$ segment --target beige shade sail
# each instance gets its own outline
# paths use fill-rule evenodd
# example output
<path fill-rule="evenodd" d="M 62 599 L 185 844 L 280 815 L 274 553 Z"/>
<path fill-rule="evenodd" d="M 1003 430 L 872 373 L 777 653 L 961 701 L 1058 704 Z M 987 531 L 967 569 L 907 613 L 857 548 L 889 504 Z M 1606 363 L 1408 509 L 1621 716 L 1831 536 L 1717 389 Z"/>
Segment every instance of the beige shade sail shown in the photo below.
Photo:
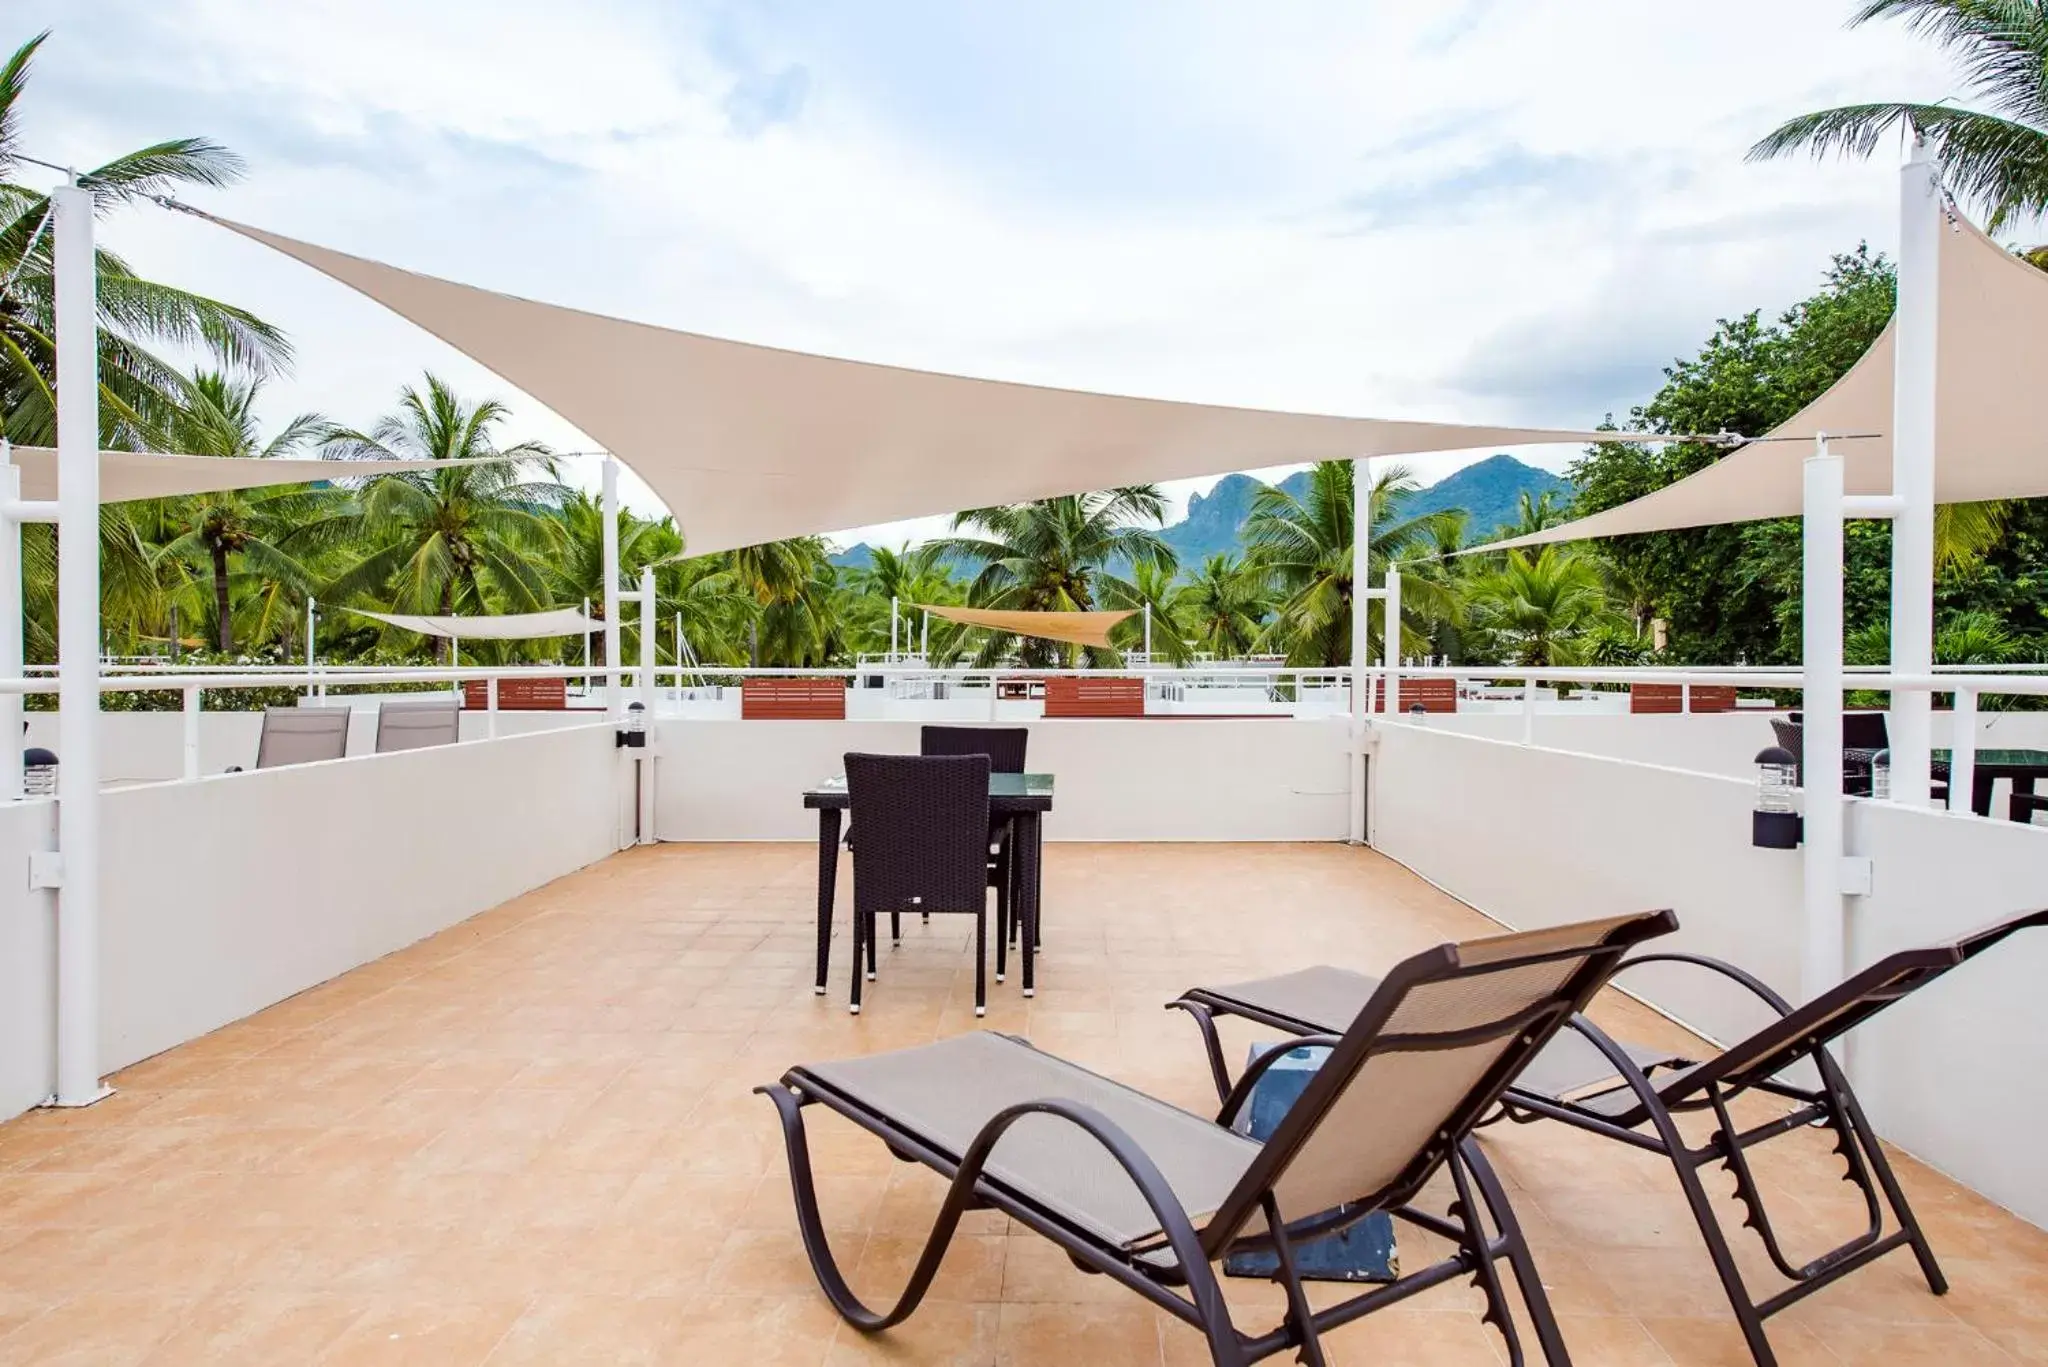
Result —
<path fill-rule="evenodd" d="M 213 220 L 356 289 L 465 353 L 576 425 L 633 469 L 670 506 L 694 556 L 780 539 L 1109 487 L 1309 461 L 1593 440 L 1587 432 L 1347 418 L 1126 397 L 964 377 L 821 356 L 703 336 L 540 303 L 399 269 L 237 223 Z"/>
<path fill-rule="evenodd" d="M 463 463 L 483 463 L 503 458 L 487 458 L 475 462 L 301 459 L 297 458 L 233 458 L 104 450 L 100 454 L 100 502 L 111 503 L 254 488 L 429 471 Z M 58 497 L 57 452 L 51 447 L 11 446 L 12 463 L 20 468 L 23 499 L 50 502 Z"/>
<path fill-rule="evenodd" d="M 917 605 L 934 616 L 961 623 L 1007 633 L 1094 647 L 1111 648 L 1108 632 L 1119 623 L 1134 615 L 1134 610 L 1096 611 L 1002 611 L 936 605 Z"/>
<path fill-rule="evenodd" d="M 348 608 L 350 612 L 422 635 L 462 640 L 523 640 L 586 634 L 603 630 L 603 622 L 589 617 L 577 609 L 566 608 L 533 613 L 468 616 L 450 615 L 407 615 Z"/>
<path fill-rule="evenodd" d="M 1958 214 L 1951 213 L 1941 237 L 1938 264 L 1936 499 L 1940 504 L 2048 495 L 2048 275 L 2005 251 Z M 1843 458 L 1846 493 L 1887 494 L 1891 489 L 1895 332 L 1890 324 L 1860 360 L 1826 392 L 1763 439 L 1740 447 L 1703 470 L 1633 501 L 1560 526 L 1478 548 L 1493 549 L 1792 516 L 1802 512 L 1802 463 L 1820 432 Z"/>

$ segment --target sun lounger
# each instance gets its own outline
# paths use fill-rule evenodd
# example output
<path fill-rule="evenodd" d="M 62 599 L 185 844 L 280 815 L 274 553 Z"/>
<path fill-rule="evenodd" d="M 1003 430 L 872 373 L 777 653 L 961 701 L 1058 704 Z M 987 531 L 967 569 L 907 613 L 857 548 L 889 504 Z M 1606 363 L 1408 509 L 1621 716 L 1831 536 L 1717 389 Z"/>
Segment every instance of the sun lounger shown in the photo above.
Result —
<path fill-rule="evenodd" d="M 346 753 L 348 733 L 352 710 L 346 706 L 315 706 L 311 707 L 270 707 L 265 710 L 259 741 L 256 769 L 264 769 L 343 758 Z"/>
<path fill-rule="evenodd" d="M 1649 953 L 1632 957 L 1621 969 L 1645 963 L 1685 964 L 1723 975 L 1764 1001 L 1779 1018 L 1715 1055 L 1697 1060 L 1616 1041 L 1591 1022 L 1576 1017 L 1507 1088 L 1496 1117 L 1520 1122 L 1553 1118 L 1598 1135 L 1669 1158 L 1755 1361 L 1767 1367 L 1776 1362 L 1764 1331 L 1764 1320 L 1859 1267 L 1902 1247 L 1911 1248 L 1932 1291 L 1943 1294 L 1947 1283 L 1853 1092 L 1826 1046 L 1871 1016 L 2021 929 L 2048 924 L 2048 909 L 2015 917 L 1955 942 L 1892 954 L 1796 1009 L 1754 976 L 1720 961 L 1682 953 Z M 1828 1128 L 1869 1213 L 1867 1230 L 1815 1258 L 1796 1264 L 1786 1256 L 1749 1163 L 1748 1150 L 1811 1124 Z M 1202 1031 L 1218 1092 L 1232 1093 L 1214 1017 L 1236 1016 L 1294 1035 L 1319 1038 L 1382 990 L 1376 979 L 1333 967 L 1320 967 L 1265 980 L 1191 991 L 1168 1005 L 1189 1011 Z M 1715 1164 L 1724 1165 L 1772 1264 L 1792 1285 L 1759 1301 L 1750 1296 L 1700 1175 Z M 1745 1092 L 1762 1093 L 1793 1103 L 1788 1111 L 1742 1130 L 1728 1109 Z M 1699 1145 L 1680 1135 L 1676 1114 L 1711 1112 L 1714 1133 Z M 1797 1082 L 1783 1076 L 1803 1062 L 1812 1066 Z M 1895 1227 L 1885 1231 L 1887 1207 Z"/>
<path fill-rule="evenodd" d="M 459 738 L 460 715 L 456 699 L 452 695 L 416 699 L 384 701 L 379 705 L 375 752 L 380 754 L 456 743 Z"/>
<path fill-rule="evenodd" d="M 980 1032 L 910 1049 L 794 1068 L 767 1088 L 782 1121 L 801 1236 L 825 1295 L 846 1321 L 871 1334 L 903 1322 L 923 1299 L 964 1210 L 992 1207 L 1054 1242 L 1082 1269 L 1106 1275 L 1204 1332 L 1212 1362 L 1235 1367 L 1292 1350 L 1313 1367 L 1323 1363 L 1321 1334 L 1444 1282 L 1475 1278 L 1517 1365 L 1523 1360 L 1497 1262 L 1508 1261 L 1547 1362 L 1569 1361 L 1527 1245 L 1500 1185 L 1469 1132 L 1496 1105 L 1507 1082 L 1595 992 L 1631 946 L 1676 927 L 1667 911 L 1438 947 L 1398 964 L 1340 1030 L 1319 1039 L 1331 1049 L 1315 1080 L 1264 1144 L 1232 1128 L 1259 1075 L 1288 1051 L 1273 1050 L 1249 1070 L 1214 1121 L 1176 1108 L 1006 1036 Z M 900 1160 L 927 1164 L 952 1183 L 906 1289 L 887 1311 L 870 1310 L 848 1287 L 825 1236 L 812 1183 L 803 1110 L 817 1103 L 878 1136 Z M 1292 1257 L 1293 1244 L 1381 1210 L 1451 1240 L 1455 1250 L 1437 1264 L 1312 1312 Z M 1252 1248 L 1276 1252 L 1289 1309 L 1278 1328 L 1251 1336 L 1234 1327 L 1211 1263 Z M 1411 1205 L 1431 1177 L 1446 1168 L 1457 1199 L 1443 1216 Z"/>

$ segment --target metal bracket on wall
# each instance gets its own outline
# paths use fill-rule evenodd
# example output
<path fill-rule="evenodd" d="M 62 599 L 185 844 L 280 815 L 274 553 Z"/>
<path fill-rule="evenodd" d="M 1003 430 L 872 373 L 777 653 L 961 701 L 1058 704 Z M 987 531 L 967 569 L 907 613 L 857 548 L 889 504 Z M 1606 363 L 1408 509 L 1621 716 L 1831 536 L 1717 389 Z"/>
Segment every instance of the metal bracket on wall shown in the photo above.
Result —
<path fill-rule="evenodd" d="M 1874 884 L 1874 863 L 1872 858 L 1864 856 L 1844 856 L 1841 861 L 1840 880 L 1840 890 L 1843 896 L 1864 897 L 1872 896 Z"/>
<path fill-rule="evenodd" d="M 29 889 L 34 890 L 56 890 L 64 887 L 64 864 L 62 852 L 57 851 L 31 851 L 29 858 Z"/>

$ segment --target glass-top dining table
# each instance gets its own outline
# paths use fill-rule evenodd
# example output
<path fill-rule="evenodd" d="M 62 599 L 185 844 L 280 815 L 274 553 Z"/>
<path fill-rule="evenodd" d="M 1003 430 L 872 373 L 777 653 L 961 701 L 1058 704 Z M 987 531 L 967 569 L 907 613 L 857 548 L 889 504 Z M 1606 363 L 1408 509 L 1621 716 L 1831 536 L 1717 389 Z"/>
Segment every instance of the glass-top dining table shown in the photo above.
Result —
<path fill-rule="evenodd" d="M 1010 821 L 1016 886 L 1016 912 L 1019 928 L 1022 996 L 1035 995 L 1034 957 L 1039 941 L 1041 882 L 1042 816 L 1053 808 L 1054 776 L 1048 773 L 994 773 L 990 774 L 989 804 L 991 816 Z M 842 820 L 851 805 L 844 775 L 829 778 L 804 791 L 803 807 L 819 812 L 818 915 L 816 993 L 826 992 Z"/>

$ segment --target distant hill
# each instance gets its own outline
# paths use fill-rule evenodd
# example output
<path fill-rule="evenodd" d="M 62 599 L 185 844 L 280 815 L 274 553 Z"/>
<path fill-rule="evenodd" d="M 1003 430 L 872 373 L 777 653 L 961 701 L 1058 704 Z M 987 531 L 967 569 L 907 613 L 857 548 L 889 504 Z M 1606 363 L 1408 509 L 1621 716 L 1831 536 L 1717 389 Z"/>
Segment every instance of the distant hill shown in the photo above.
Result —
<path fill-rule="evenodd" d="M 1571 486 L 1562 478 L 1501 453 L 1455 472 L 1409 496 L 1400 510 L 1404 518 L 1447 508 L 1463 509 L 1467 515 L 1466 540 L 1474 542 L 1490 539 L 1499 527 L 1516 521 L 1520 496 L 1526 492 L 1533 499 L 1548 491 L 1561 500 L 1570 497 Z M 1242 552 L 1241 535 L 1256 495 L 1266 485 L 1242 473 L 1224 476 L 1207 494 L 1191 495 L 1183 519 L 1161 529 L 1160 536 L 1174 549 L 1184 572 L 1194 571 L 1212 554 Z M 873 550 L 864 542 L 830 555 L 831 563 L 842 568 L 863 569 L 869 565 Z M 1308 471 L 1296 471 L 1276 487 L 1300 498 L 1308 485 Z"/>
<path fill-rule="evenodd" d="M 1467 513 L 1467 540 L 1488 540 L 1498 527 L 1517 520 L 1521 493 L 1535 498 L 1548 491 L 1562 500 L 1572 492 L 1568 481 L 1502 453 L 1456 472 L 1408 497 L 1400 511 L 1404 519 L 1451 507 Z M 1241 473 L 1223 477 L 1208 494 L 1190 496 L 1184 519 L 1163 529 L 1161 535 L 1175 550 L 1184 569 L 1196 569 L 1209 555 L 1240 551 L 1243 527 L 1262 482 Z M 1289 475 L 1278 487 L 1299 498 L 1309 482 L 1306 470 Z"/>
<path fill-rule="evenodd" d="M 830 555 L 828 559 L 831 564 L 842 569 L 864 570 L 871 564 L 873 551 L 864 541 Z"/>
<path fill-rule="evenodd" d="M 1549 491 L 1559 503 L 1569 498 L 1572 491 L 1568 481 L 1502 453 L 1455 472 L 1414 495 L 1401 507 L 1402 516 L 1411 517 L 1444 508 L 1459 508 L 1467 513 L 1466 540 L 1476 542 L 1490 539 L 1501 526 L 1514 524 L 1519 516 L 1519 498 L 1525 492 L 1534 500 Z"/>

